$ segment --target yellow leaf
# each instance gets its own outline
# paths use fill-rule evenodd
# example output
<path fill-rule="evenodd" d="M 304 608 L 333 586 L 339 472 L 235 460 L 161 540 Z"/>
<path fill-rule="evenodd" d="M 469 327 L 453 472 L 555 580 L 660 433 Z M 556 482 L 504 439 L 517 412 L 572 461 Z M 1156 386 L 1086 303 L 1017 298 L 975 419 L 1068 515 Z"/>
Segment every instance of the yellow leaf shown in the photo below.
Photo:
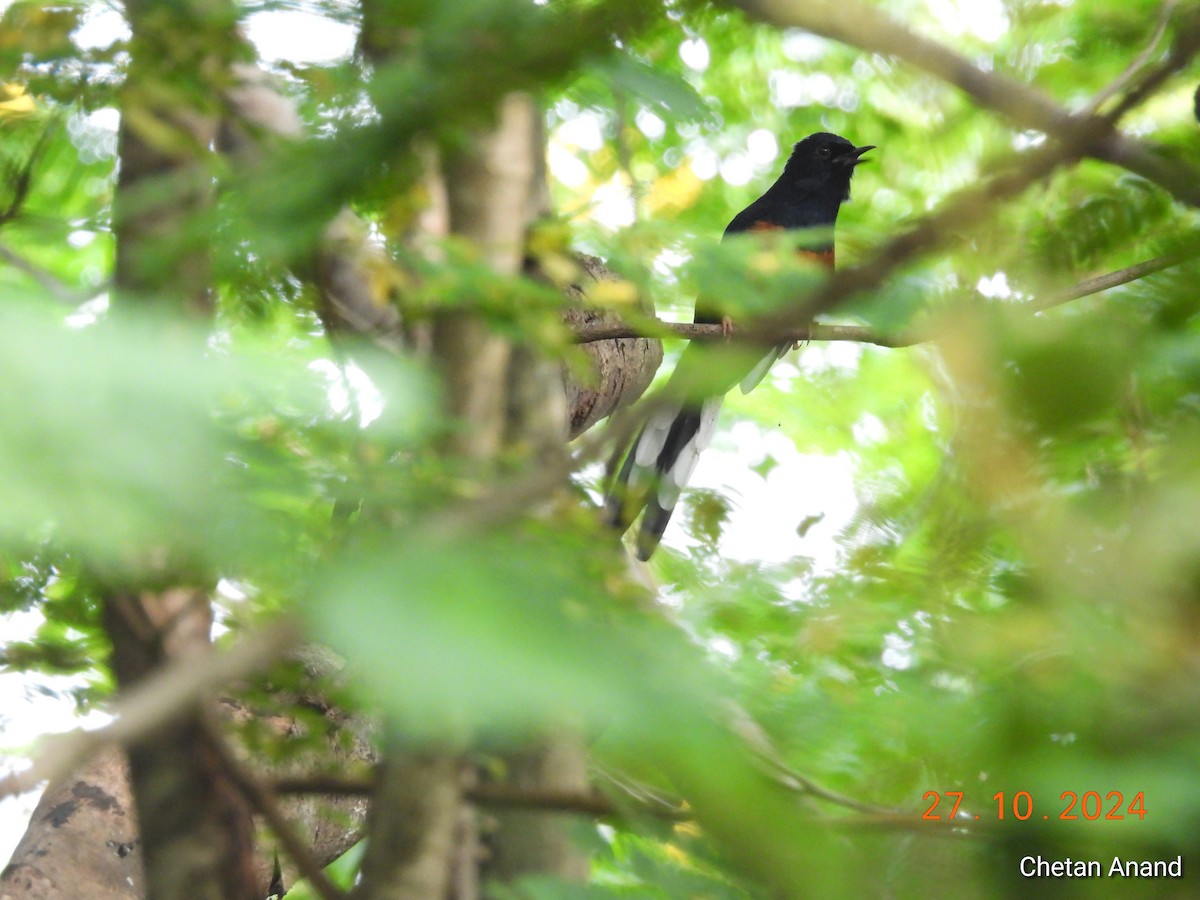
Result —
<path fill-rule="evenodd" d="M 33 113 L 38 109 L 32 96 L 28 94 L 24 86 L 13 83 L 2 83 L 0 87 L 0 117 L 16 117 L 28 115 Z"/>
<path fill-rule="evenodd" d="M 689 165 L 680 167 L 658 179 L 651 185 L 645 199 L 645 206 L 649 213 L 659 215 L 671 215 L 676 214 L 693 206 L 701 193 L 703 183 Z"/>
<path fill-rule="evenodd" d="M 675 844 L 667 843 L 663 848 L 666 855 L 680 865 L 687 866 L 691 866 L 691 860 L 688 854 Z"/>
<path fill-rule="evenodd" d="M 631 282 L 623 280 L 604 280 L 588 286 L 586 292 L 587 301 L 598 306 L 622 306 L 636 303 L 639 295 L 637 287 Z"/>
<path fill-rule="evenodd" d="M 543 273 L 556 285 L 563 286 L 575 283 L 579 277 L 580 269 L 572 257 L 559 253 L 549 253 L 537 257 L 537 261 Z"/>
<path fill-rule="evenodd" d="M 683 834 L 692 837 L 698 837 L 702 834 L 699 826 L 693 822 L 680 822 L 675 824 L 673 828 L 676 833 Z"/>

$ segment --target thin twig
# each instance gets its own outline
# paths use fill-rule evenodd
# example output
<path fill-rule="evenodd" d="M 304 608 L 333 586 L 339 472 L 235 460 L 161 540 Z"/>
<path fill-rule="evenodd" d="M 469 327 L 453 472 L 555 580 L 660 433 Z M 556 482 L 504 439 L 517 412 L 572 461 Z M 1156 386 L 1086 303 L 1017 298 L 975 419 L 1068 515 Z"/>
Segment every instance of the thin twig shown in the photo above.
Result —
<path fill-rule="evenodd" d="M 270 785 L 270 791 L 276 795 L 294 795 L 317 794 L 332 796 L 363 797 L 368 796 L 375 790 L 376 780 L 371 777 L 356 778 L 325 774 L 297 777 L 283 777 L 273 780 Z"/>
<path fill-rule="evenodd" d="M 1149 260 L 1109 273 L 1084 280 L 1065 290 L 1028 302 L 1027 307 L 1035 311 L 1042 311 L 1137 280 L 1160 271 L 1177 266 L 1187 261 L 1192 256 L 1184 254 L 1169 254 Z"/>
<path fill-rule="evenodd" d="M 642 203 L 644 191 L 634 172 L 633 155 L 629 140 L 629 131 L 635 126 L 629 120 L 629 101 L 626 92 L 619 90 L 614 92 L 614 110 L 616 118 L 614 137 L 618 168 L 625 176 L 628 182 L 633 216 L 633 225 L 641 221 Z"/>
<path fill-rule="evenodd" d="M 19 216 L 28 197 L 33 181 L 33 174 L 52 137 L 60 124 L 61 116 L 55 116 L 40 133 L 25 163 L 18 168 L 12 168 L 5 174 L 8 178 L 12 197 L 8 205 L 0 214 L 0 226 L 8 224 Z"/>
<path fill-rule="evenodd" d="M 741 332 L 736 324 L 727 327 L 719 324 L 675 323 L 656 320 L 647 327 L 639 327 L 621 322 L 609 322 L 582 324 L 575 329 L 574 336 L 577 344 L 608 340 L 669 336 L 688 340 L 711 341 L 723 340 L 738 341 Z M 896 346 L 893 337 L 863 326 L 815 323 L 808 326 L 785 330 L 776 335 L 778 342 L 830 342 L 841 341 L 875 343 L 884 346 Z"/>
<path fill-rule="evenodd" d="M 888 832 L 910 833 L 925 838 L 960 839 L 994 839 L 1004 835 L 999 822 L 959 818 L 938 821 L 922 820 L 917 810 L 909 813 L 867 814 L 851 816 L 830 816 L 820 819 L 823 826 L 858 832 L 869 830 Z"/>
<path fill-rule="evenodd" d="M 985 837 L 995 829 L 989 824 L 965 820 L 930 822 L 919 818 L 919 810 L 902 810 L 866 803 L 825 788 L 794 772 L 775 780 L 789 790 L 832 803 L 855 812 L 855 816 L 829 816 L 821 818 L 823 823 L 839 828 L 918 832 L 924 836 L 943 837 Z M 621 816 L 623 808 L 601 794 L 532 790 L 492 784 L 475 786 L 464 791 L 466 801 L 482 806 L 571 813 L 600 817 Z M 274 794 L 323 794 L 341 796 L 369 796 L 375 787 L 372 779 L 355 779 L 324 775 L 279 779 L 270 786 Z M 693 816 L 685 807 L 660 800 L 651 802 L 631 794 L 641 812 L 669 821 L 688 821 Z"/>
<path fill-rule="evenodd" d="M 81 292 L 74 290 L 48 270 L 29 260 L 7 247 L 0 246 L 0 260 L 32 278 L 57 301 L 65 305 L 76 306 L 91 299 L 106 288 L 102 287 L 94 291 Z"/>
<path fill-rule="evenodd" d="M 603 794 L 529 789 L 502 784 L 478 784 L 464 788 L 464 799 L 481 806 L 571 812 L 604 817 L 620 815 L 623 809 Z M 905 811 L 862 801 L 821 786 L 811 779 L 773 761 L 769 773 L 775 782 L 790 791 L 822 800 L 854 811 L 875 815 L 902 817 L 909 814 Z M 348 778 L 331 775 L 316 775 L 304 777 L 281 778 L 271 782 L 270 791 L 276 795 L 317 794 L 336 796 L 371 796 L 376 786 L 374 777 Z M 691 818 L 681 804 L 664 802 L 661 798 L 651 802 L 633 793 L 617 779 L 612 779 L 645 811 L 657 818 L 674 820 Z"/>
<path fill-rule="evenodd" d="M 464 789 L 463 796 L 469 802 L 481 806 L 579 813 L 604 817 L 618 814 L 620 809 L 602 794 L 561 791 L 553 791 L 518 788 L 501 784 L 478 784 Z M 270 789 L 277 794 L 321 794 L 333 796 L 370 796 L 377 786 L 374 778 L 343 778 L 336 776 L 318 775 L 301 778 L 282 778 L 273 782 Z"/>
<path fill-rule="evenodd" d="M 1193 8 L 1185 15 L 1183 23 L 1175 35 L 1175 40 L 1165 58 L 1157 65 L 1146 69 L 1138 75 L 1119 102 L 1110 110 L 1102 115 L 1105 120 L 1115 123 L 1129 111 L 1142 103 L 1172 75 L 1184 68 L 1200 48 L 1200 17 Z"/>
<path fill-rule="evenodd" d="M 782 768 L 776 775 L 777 780 L 786 787 L 796 792 L 835 804 L 848 809 L 873 815 L 883 815 L 902 816 L 907 813 L 877 804 L 861 801 L 849 796 L 824 787 L 788 768 Z"/>
<path fill-rule="evenodd" d="M 736 324 L 731 335 L 721 324 L 673 323 L 654 320 L 646 327 L 638 327 L 619 322 L 584 323 L 574 329 L 576 343 L 632 338 L 673 336 L 684 339 L 710 341 L 740 339 Z M 1083 280 L 1064 290 L 1029 301 L 1022 307 L 1033 312 L 1039 312 L 1120 286 L 1183 263 L 1192 258 L 1192 254 L 1176 253 L 1153 258 L 1110 273 Z M 808 326 L 784 330 L 773 336 L 776 341 L 811 342 L 847 342 L 868 343 L 891 348 L 902 348 L 932 340 L 932 335 L 909 333 L 885 333 L 866 326 L 815 323 Z"/>
<path fill-rule="evenodd" d="M 612 801 L 600 794 L 518 788 L 502 784 L 476 784 L 465 791 L 465 798 L 472 803 L 493 808 L 520 809 L 574 813 L 602 817 L 609 817 L 620 813 Z"/>
<path fill-rule="evenodd" d="M 1160 14 L 1157 27 L 1147 46 L 1133 59 L 1119 76 L 1095 95 L 1092 99 L 1080 112 L 1086 115 L 1095 115 L 1104 103 L 1126 89 L 1136 76 L 1149 62 L 1155 53 L 1165 34 L 1177 4 L 1177 0 L 1167 0 Z"/>

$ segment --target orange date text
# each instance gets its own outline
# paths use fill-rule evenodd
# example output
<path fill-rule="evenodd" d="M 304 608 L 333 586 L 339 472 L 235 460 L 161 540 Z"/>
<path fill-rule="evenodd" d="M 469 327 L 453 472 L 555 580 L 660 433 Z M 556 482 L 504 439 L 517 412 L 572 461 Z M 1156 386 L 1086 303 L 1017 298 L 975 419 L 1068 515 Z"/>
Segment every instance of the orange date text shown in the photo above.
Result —
<path fill-rule="evenodd" d="M 921 818 L 925 820 L 948 821 L 980 820 L 984 819 L 1002 821 L 1015 819 L 1020 821 L 1056 819 L 1062 821 L 1083 820 L 1090 821 L 1132 818 L 1144 819 L 1147 813 L 1143 791 L 1139 791 L 1130 798 L 1121 792 L 1115 790 L 1104 793 L 1092 790 L 1081 792 L 1064 790 L 1050 809 L 1035 809 L 1034 799 L 1030 792 L 1022 790 L 1011 793 L 1001 791 L 992 795 L 991 802 L 978 814 L 967 811 L 964 791 L 925 791 L 922 799 L 929 804 Z"/>

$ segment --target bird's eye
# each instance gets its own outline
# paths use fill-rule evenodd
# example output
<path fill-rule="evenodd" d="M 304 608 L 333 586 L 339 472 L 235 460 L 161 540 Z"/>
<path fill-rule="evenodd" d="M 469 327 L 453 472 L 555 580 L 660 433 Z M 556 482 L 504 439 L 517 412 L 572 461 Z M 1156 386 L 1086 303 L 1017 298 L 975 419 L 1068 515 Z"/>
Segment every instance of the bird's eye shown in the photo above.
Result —
<path fill-rule="evenodd" d="M 823 158 L 828 158 L 831 153 L 831 149 L 828 147 L 822 147 L 819 151 L 819 155 Z"/>

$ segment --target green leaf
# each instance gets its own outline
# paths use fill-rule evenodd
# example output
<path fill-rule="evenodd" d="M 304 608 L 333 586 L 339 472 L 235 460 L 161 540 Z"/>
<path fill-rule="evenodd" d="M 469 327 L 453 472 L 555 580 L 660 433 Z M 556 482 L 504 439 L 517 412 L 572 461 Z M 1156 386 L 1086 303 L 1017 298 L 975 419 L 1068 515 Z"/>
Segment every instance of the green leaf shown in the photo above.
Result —
<path fill-rule="evenodd" d="M 669 115 L 673 121 L 704 123 L 712 121 L 712 115 L 704 99 L 686 79 L 667 70 L 656 67 L 628 52 L 613 53 L 595 67 L 596 75 L 614 91 L 651 108 L 663 115 Z"/>

